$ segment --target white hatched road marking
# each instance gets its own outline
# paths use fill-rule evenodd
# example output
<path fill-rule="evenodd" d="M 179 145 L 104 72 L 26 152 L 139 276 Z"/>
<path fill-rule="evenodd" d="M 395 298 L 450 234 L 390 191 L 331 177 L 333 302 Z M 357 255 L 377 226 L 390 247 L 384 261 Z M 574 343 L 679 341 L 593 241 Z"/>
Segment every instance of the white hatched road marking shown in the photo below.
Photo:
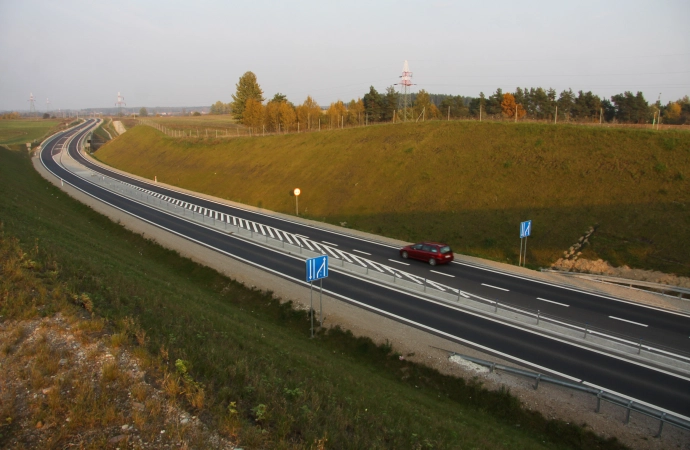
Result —
<path fill-rule="evenodd" d="M 363 262 L 360 258 L 354 255 L 352 255 L 352 258 L 363 267 L 367 267 L 367 264 Z M 380 272 L 382 272 L 382 271 L 372 264 L 373 267 Z"/>
<path fill-rule="evenodd" d="M 430 270 L 430 272 L 431 272 L 453 278 L 456 276 L 449 274 L 448 274 L 441 272 L 439 272 L 434 270 Z"/>
<path fill-rule="evenodd" d="M 492 288 L 504 291 L 510 291 L 507 289 L 503 288 L 487 284 L 483 283 L 481 285 Z"/>
<path fill-rule="evenodd" d="M 266 228 L 271 238 L 275 239 L 275 237 L 272 231 L 272 227 L 268 227 L 268 225 Z"/>
<path fill-rule="evenodd" d="M 351 263 L 353 262 L 347 255 L 347 254 L 342 251 L 338 250 L 337 250 L 342 259 L 346 260 L 346 261 Z"/>
<path fill-rule="evenodd" d="M 644 327 L 648 327 L 648 325 L 636 322 L 629 320 L 616 317 L 612 316 L 609 316 L 609 318 L 629 323 L 640 326 Z"/>
<path fill-rule="evenodd" d="M 570 305 L 562 303 L 546 299 L 542 298 L 537 298 L 537 300 L 541 300 L 542 301 L 551 303 L 566 307 L 570 307 L 568 306 Z"/>
<path fill-rule="evenodd" d="M 324 241 L 322 241 L 323 243 L 331 246 L 338 247 L 338 245 L 336 244 Z"/>

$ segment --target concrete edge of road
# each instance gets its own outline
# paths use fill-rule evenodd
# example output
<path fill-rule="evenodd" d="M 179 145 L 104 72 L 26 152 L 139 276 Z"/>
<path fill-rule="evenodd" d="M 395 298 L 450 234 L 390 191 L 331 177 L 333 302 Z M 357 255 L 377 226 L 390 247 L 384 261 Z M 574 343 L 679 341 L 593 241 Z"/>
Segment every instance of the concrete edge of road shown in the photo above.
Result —
<path fill-rule="evenodd" d="M 398 284 L 392 283 L 379 277 L 374 277 L 342 267 L 333 266 L 331 270 L 340 271 L 376 284 L 381 284 L 393 289 L 402 290 L 412 295 L 472 314 L 510 326 L 564 342 L 631 362 L 651 367 L 681 376 L 690 376 L 690 362 L 675 358 L 655 353 L 642 345 L 638 354 L 634 354 L 635 348 L 629 343 L 625 344 L 596 332 L 591 332 L 588 339 L 587 332 L 581 337 L 582 331 L 570 330 L 563 331 L 558 325 L 552 324 L 551 328 L 543 325 L 547 323 L 548 318 L 542 318 L 542 326 L 535 325 L 510 314 L 494 314 L 468 305 L 464 305 L 439 296 L 432 295 L 426 291 L 409 290 Z M 260 239 L 251 239 L 238 233 L 234 237 L 262 246 L 266 246 L 279 253 L 304 257 L 304 255 L 297 255 L 292 251 L 271 245 L 265 244 Z M 213 229 L 217 228 L 213 226 L 198 224 Z M 159 207 L 148 205 L 155 209 L 160 209 Z"/>
<path fill-rule="evenodd" d="M 545 273 L 500 262 L 487 260 L 462 254 L 456 254 L 456 263 L 465 264 L 483 270 L 493 271 L 510 276 L 522 278 L 597 295 L 615 299 L 621 299 L 635 303 L 652 306 L 670 311 L 690 314 L 690 302 L 685 302 L 648 292 L 634 291 L 624 286 L 608 285 L 585 279 L 574 279 L 555 273 Z M 96 159 L 90 153 L 80 149 L 83 156 L 93 163 L 101 167 L 146 183 L 153 183 L 162 187 L 213 202 L 291 222 L 297 222 L 307 226 L 325 229 L 340 234 L 389 246 L 396 249 L 411 243 L 348 228 L 251 206 L 216 197 L 135 175 L 108 165 Z"/>

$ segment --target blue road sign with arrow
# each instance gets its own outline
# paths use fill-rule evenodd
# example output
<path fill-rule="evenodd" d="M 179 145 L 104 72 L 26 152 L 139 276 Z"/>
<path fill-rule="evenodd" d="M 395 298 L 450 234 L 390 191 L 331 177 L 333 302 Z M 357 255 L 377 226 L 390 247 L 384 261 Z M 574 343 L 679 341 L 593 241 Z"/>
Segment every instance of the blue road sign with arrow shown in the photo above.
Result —
<path fill-rule="evenodd" d="M 531 220 L 527 220 L 529 221 L 521 222 L 520 227 L 520 238 L 524 238 L 530 236 L 531 232 L 531 228 L 532 222 Z"/>
<path fill-rule="evenodd" d="M 328 255 L 323 255 L 317 257 L 306 260 L 306 282 L 312 282 L 324 278 L 328 276 Z"/>

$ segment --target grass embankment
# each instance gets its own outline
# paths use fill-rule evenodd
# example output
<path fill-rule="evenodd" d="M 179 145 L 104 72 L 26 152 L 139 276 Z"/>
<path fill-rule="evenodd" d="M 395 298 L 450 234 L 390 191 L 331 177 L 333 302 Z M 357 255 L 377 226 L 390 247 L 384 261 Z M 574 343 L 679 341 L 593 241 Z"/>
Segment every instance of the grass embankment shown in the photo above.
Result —
<path fill-rule="evenodd" d="M 16 120 L 0 120 L 0 145 L 24 145 L 28 142 L 39 141 L 44 137 L 50 134 L 53 129 L 57 129 L 63 122 L 58 120 L 24 119 Z"/>
<path fill-rule="evenodd" d="M 288 193 L 297 186 L 301 189 L 300 212 L 308 217 L 409 241 L 425 239 L 449 242 L 457 252 L 517 264 L 520 221 L 533 220 L 533 233 L 528 242 L 527 265 L 548 267 L 592 225 L 597 229 L 581 257 L 606 260 L 613 264 L 690 275 L 690 132 L 587 127 L 568 125 L 459 122 L 428 122 L 366 127 L 346 130 L 217 141 L 169 138 L 150 127 L 136 127 L 95 154 L 103 162 L 142 176 L 232 200 L 294 215 L 294 200 Z"/>
<path fill-rule="evenodd" d="M 125 229 L 70 198 L 41 178 L 32 168 L 27 154 L 0 149 L 0 216 L 3 222 L 3 239 L 17 237 L 35 264 L 46 267 L 66 292 L 85 298 L 94 315 L 116 325 L 132 319 L 146 334 L 143 340 L 135 333 L 119 332 L 122 345 L 140 345 L 180 380 L 165 390 L 198 416 L 244 448 L 303 448 L 327 439 L 326 448 L 622 448 L 616 441 L 605 441 L 576 426 L 553 420 L 520 408 L 517 400 L 505 392 L 488 392 L 476 384 L 438 374 L 427 368 L 398 358 L 388 346 L 379 347 L 336 329 L 309 340 L 308 315 L 281 304 L 271 295 L 245 287 Z M 21 296 L 0 296 L 0 321 L 25 317 L 26 304 L 33 306 L 32 313 L 51 314 L 55 308 L 37 308 L 50 297 L 26 292 Z M 11 439 L 16 430 L 3 417 L 3 443 Z"/>
<path fill-rule="evenodd" d="M 227 135 L 235 137 L 238 130 L 241 135 L 247 134 L 246 128 L 236 123 L 232 116 L 228 115 L 205 115 L 201 116 L 180 116 L 158 117 L 142 117 L 141 120 L 152 122 L 170 129 L 187 132 L 191 131 L 195 137 L 197 133 L 201 136 L 215 137 L 217 131 L 219 137 Z"/>

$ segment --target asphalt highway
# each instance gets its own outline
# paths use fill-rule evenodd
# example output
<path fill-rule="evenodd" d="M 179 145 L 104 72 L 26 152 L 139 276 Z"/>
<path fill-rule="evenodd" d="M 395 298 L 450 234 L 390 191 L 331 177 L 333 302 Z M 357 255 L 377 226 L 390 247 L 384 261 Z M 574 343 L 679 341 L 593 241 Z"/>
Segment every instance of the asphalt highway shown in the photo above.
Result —
<path fill-rule="evenodd" d="M 332 296 L 446 338 L 534 368 L 539 371 L 558 375 L 631 398 L 685 417 L 690 417 L 690 379 L 620 359 L 454 309 L 445 305 L 331 269 L 323 290 Z M 430 268 L 442 273 L 429 272 L 430 266 L 400 259 L 396 249 L 382 244 L 312 227 L 212 202 L 126 177 L 92 164 L 77 153 L 77 138 L 69 146 L 70 155 L 93 170 L 186 201 L 337 245 L 341 248 L 366 253 L 391 267 L 397 260 L 409 264 L 404 270 L 422 274 L 435 274 L 438 282 L 504 302 L 512 302 L 563 317 L 568 317 L 622 333 L 644 338 L 687 351 L 690 332 L 690 321 L 687 317 L 588 294 L 497 272 L 460 264 Z M 57 136 L 45 143 L 40 157 L 46 168 L 61 179 L 86 193 L 128 213 L 198 243 L 298 283 L 306 284 L 304 261 L 228 234 L 217 231 L 149 207 L 96 186 L 62 168 L 52 157 L 70 134 L 81 135 L 88 133 L 86 125 Z M 646 325 L 646 327 L 607 317 L 612 316 Z"/>
<path fill-rule="evenodd" d="M 658 345 L 690 354 L 690 316 L 666 311 L 660 309 L 552 285 L 526 278 L 459 263 L 433 267 L 421 261 L 404 260 L 399 256 L 398 249 L 385 244 L 366 240 L 327 230 L 306 226 L 300 223 L 214 202 L 129 177 L 95 164 L 82 156 L 74 146 L 68 150 L 73 158 L 92 170 L 146 189 L 187 202 L 305 236 L 313 240 L 332 245 L 342 250 L 353 252 L 375 261 L 484 298 L 573 322 L 595 329 Z"/>

